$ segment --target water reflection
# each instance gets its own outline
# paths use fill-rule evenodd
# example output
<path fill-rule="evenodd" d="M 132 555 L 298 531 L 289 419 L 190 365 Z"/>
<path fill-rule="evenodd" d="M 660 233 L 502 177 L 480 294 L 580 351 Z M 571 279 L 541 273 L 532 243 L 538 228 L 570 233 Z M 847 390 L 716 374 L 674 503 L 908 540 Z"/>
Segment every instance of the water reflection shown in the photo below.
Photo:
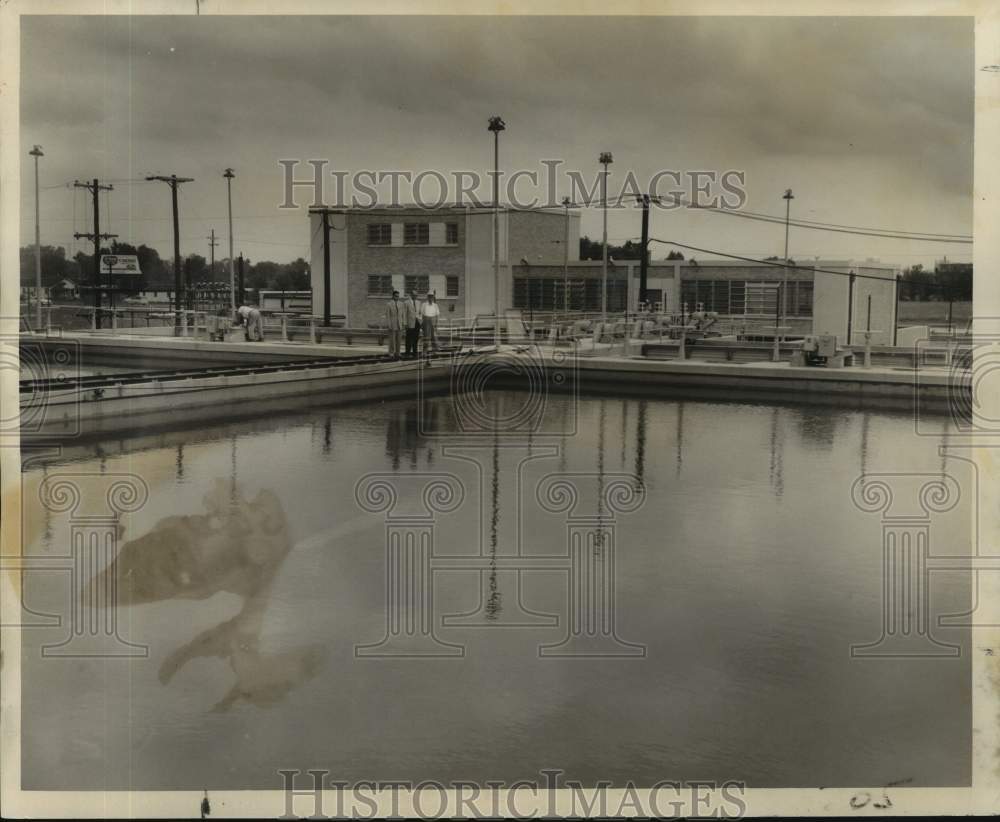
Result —
<path fill-rule="evenodd" d="M 781 426 L 780 409 L 776 407 L 771 411 L 770 434 L 769 444 L 770 448 L 769 479 L 776 496 L 781 497 L 784 489 L 783 468 L 783 453 L 784 433 Z"/>
<path fill-rule="evenodd" d="M 638 416 L 636 428 L 635 460 L 634 471 L 637 480 L 640 484 L 644 482 L 645 470 L 645 456 L 648 403 L 645 399 L 638 400 Z"/>
<path fill-rule="evenodd" d="M 881 527 L 877 517 L 859 513 L 847 491 L 861 471 L 935 472 L 943 465 L 936 438 L 915 436 L 911 416 L 820 408 L 679 399 L 553 398 L 551 418 L 567 420 L 565 437 L 510 440 L 505 430 L 480 431 L 476 439 L 450 422 L 450 399 L 439 398 L 420 411 L 411 399 L 355 407 L 320 408 L 102 441 L 110 470 L 135 470 L 161 484 L 140 527 L 154 531 L 124 547 L 115 569 L 132 604 L 163 602 L 133 611 L 136 637 L 147 639 L 158 658 L 113 671 L 102 662 L 77 669 L 89 677 L 50 675 L 55 663 L 26 652 L 30 777 L 44 786 L 76 767 L 77 786 L 103 785 L 120 773 L 129 785 L 150 788 L 259 787 L 289 762 L 318 763 L 352 779 L 387 771 L 405 778 L 525 778 L 556 762 L 576 779 L 654 782 L 657 778 L 740 778 L 760 787 L 890 781 L 903 771 L 921 785 L 968 779 L 968 662 L 859 664 L 849 658 L 849 645 L 877 636 L 881 615 Z M 360 475 L 426 467 L 425 454 L 466 483 L 466 504 L 435 525 L 434 552 L 482 556 L 472 571 L 442 573 L 435 622 L 444 638 L 469 644 L 466 662 L 384 664 L 356 660 L 351 649 L 383 625 L 385 533 L 379 518 L 355 515 L 349 502 Z M 563 636 L 564 578 L 551 572 L 513 571 L 508 557 L 564 551 L 566 521 L 530 511 L 519 528 L 518 506 L 534 496 L 535 480 L 555 469 L 586 475 L 586 495 L 613 482 L 622 456 L 649 489 L 647 505 L 614 521 L 603 507 L 604 528 L 615 530 L 623 634 L 649 645 L 642 665 L 539 661 L 534 647 Z M 945 615 L 969 609 L 968 585 L 958 573 L 935 576 L 934 608 Z M 934 525 L 942 549 L 964 550 L 968 517 L 959 508 Z M 127 723 L 100 710 L 109 694 L 124 694 L 136 685 Z M 97 471 L 94 438 L 66 445 L 70 457 Z M 46 748 L 50 725 L 86 742 L 88 748 Z M 200 512 L 195 501 L 221 475 L 226 494 Z M 261 480 L 282 495 L 244 493 L 238 484 Z M 417 420 L 439 416 L 433 437 L 423 437 Z M 169 503 L 199 516 L 166 517 Z M 291 554 L 286 516 L 299 543 Z M 50 540 L 66 533 L 57 519 Z M 279 523 L 272 533 L 255 517 Z M 530 630 L 480 630 L 521 625 Z"/>
<path fill-rule="evenodd" d="M 203 600 L 224 591 L 244 599 L 237 615 L 201 633 L 168 655 L 159 669 L 159 680 L 166 685 L 190 660 L 207 657 L 227 660 L 236 678 L 235 684 L 214 706 L 212 711 L 225 711 L 240 699 L 261 707 L 279 702 L 287 693 L 319 672 L 324 646 L 311 643 L 272 654 L 260 650 L 260 639 L 274 581 L 292 546 L 287 519 L 276 494 L 264 489 L 249 501 L 237 492 L 234 500 L 225 480 L 219 479 L 204 499 L 205 514 L 163 517 L 146 535 L 126 543 L 111 566 L 92 580 L 87 594 L 92 595 L 107 582 L 106 575 L 115 574 L 122 605 L 138 605 L 177 599 Z"/>
<path fill-rule="evenodd" d="M 681 401 L 676 404 L 676 430 L 675 434 L 676 444 L 676 455 L 675 459 L 676 469 L 675 473 L 678 478 L 681 473 L 683 465 L 683 432 L 685 403 Z"/>
<path fill-rule="evenodd" d="M 500 508 L 499 503 L 500 493 L 499 448 L 498 434 L 495 430 L 492 452 L 491 489 L 489 553 L 489 564 L 487 597 L 485 609 L 487 621 L 496 621 L 502 609 L 502 593 L 498 588 L 497 571 L 498 530 L 500 515 Z"/>

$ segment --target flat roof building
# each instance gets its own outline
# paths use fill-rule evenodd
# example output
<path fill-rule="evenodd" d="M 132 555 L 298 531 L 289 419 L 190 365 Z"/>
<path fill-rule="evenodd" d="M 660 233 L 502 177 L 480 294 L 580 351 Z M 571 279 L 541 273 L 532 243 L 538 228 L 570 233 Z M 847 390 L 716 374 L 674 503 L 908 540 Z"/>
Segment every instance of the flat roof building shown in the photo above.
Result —
<path fill-rule="evenodd" d="M 413 290 L 420 296 L 434 292 L 444 314 L 454 318 L 494 314 L 495 301 L 492 207 L 448 206 L 429 209 L 414 206 L 326 210 L 329 226 L 330 314 L 345 317 L 348 326 L 361 327 L 382 322 L 385 301 L 395 289 L 403 294 Z M 562 264 L 568 249 L 569 261 L 579 260 L 579 213 L 562 209 L 517 209 L 503 206 L 499 210 L 500 306 L 507 309 L 512 303 L 511 262 L 544 265 Z M 313 316 L 324 317 L 326 286 L 323 211 L 310 211 L 312 308 Z"/>
<path fill-rule="evenodd" d="M 898 267 L 874 261 L 836 260 L 795 261 L 796 268 L 787 269 L 767 262 L 747 262 L 727 259 L 650 261 L 647 271 L 647 300 L 663 312 L 713 311 L 725 317 L 740 317 L 758 323 L 774 322 L 780 293 L 784 294 L 782 320 L 788 334 L 835 333 L 846 344 L 849 334 L 858 344 L 868 323 L 868 299 L 871 295 L 871 327 L 873 344 L 891 344 L 896 315 L 896 281 Z M 563 311 L 567 297 L 570 310 L 600 311 L 602 267 L 601 261 L 581 261 L 570 265 L 565 276 L 561 265 L 514 265 L 512 307 L 527 311 Z M 608 267 L 608 312 L 638 311 L 640 266 L 639 260 L 612 260 Z M 852 286 L 850 272 L 856 275 Z"/>
<path fill-rule="evenodd" d="M 330 313 L 355 328 L 382 324 L 386 299 L 394 292 L 434 293 L 445 316 L 454 319 L 494 314 L 493 208 L 448 205 L 433 209 L 414 207 L 328 209 Z M 761 323 L 774 322 L 780 293 L 784 295 L 783 324 L 790 334 L 829 333 L 858 344 L 867 325 L 870 295 L 872 342 L 891 345 L 896 318 L 896 280 L 898 267 L 870 260 L 810 260 L 788 270 L 771 263 L 723 259 L 650 261 L 647 274 L 647 299 L 664 312 L 704 310 Z M 602 261 L 579 260 L 580 212 L 562 209 L 520 209 L 504 206 L 499 209 L 500 307 L 529 313 L 567 310 L 593 312 L 601 311 Z M 608 264 L 607 309 L 612 314 L 639 309 L 639 260 L 610 260 Z M 322 210 L 310 211 L 312 314 L 324 317 L 326 284 Z"/>

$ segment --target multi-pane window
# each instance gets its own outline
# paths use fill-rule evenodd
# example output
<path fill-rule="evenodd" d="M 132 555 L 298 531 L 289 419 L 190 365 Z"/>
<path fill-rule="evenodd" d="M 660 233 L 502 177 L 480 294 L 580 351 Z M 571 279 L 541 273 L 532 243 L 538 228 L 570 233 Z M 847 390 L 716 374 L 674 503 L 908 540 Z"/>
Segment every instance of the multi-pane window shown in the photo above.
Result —
<path fill-rule="evenodd" d="M 783 303 L 787 307 L 786 316 L 812 316 L 813 284 L 807 281 L 789 280 L 786 291 L 783 283 L 773 282 L 734 280 L 690 280 L 681 281 L 681 302 L 686 304 L 688 311 L 702 310 L 713 311 L 725 316 L 758 315 L 773 317 L 777 311 L 779 287 L 784 296 Z"/>
<path fill-rule="evenodd" d="M 430 290 L 429 279 L 429 275 L 405 275 L 405 293 L 408 294 L 415 292 L 418 296 L 425 296 Z"/>
<path fill-rule="evenodd" d="M 392 279 L 392 275 L 368 275 L 368 295 L 375 297 L 391 297 L 393 290 Z"/>
<path fill-rule="evenodd" d="M 517 277 L 514 279 L 513 308 L 532 311 L 564 311 L 567 301 L 567 296 L 562 278 Z M 600 311 L 602 306 L 601 293 L 601 279 L 570 279 L 568 299 L 569 310 Z M 627 293 L 627 285 L 624 279 L 608 280 L 607 303 L 608 311 L 619 312 L 624 310 Z"/>
<path fill-rule="evenodd" d="M 367 226 L 367 237 L 369 245 L 391 245 L 391 224 L 385 223 L 372 223 Z"/>
<path fill-rule="evenodd" d="M 429 245 L 429 223 L 404 223 L 404 245 Z"/>
<path fill-rule="evenodd" d="M 778 304 L 778 283 L 760 282 L 746 282 L 746 304 L 745 315 L 761 315 L 769 317 L 776 317 Z"/>
<path fill-rule="evenodd" d="M 451 222 L 446 223 L 445 238 L 446 243 L 450 245 L 457 245 L 459 240 L 458 237 L 458 223 Z"/>
<path fill-rule="evenodd" d="M 459 297 L 459 278 L 456 276 L 446 276 L 446 297 Z"/>

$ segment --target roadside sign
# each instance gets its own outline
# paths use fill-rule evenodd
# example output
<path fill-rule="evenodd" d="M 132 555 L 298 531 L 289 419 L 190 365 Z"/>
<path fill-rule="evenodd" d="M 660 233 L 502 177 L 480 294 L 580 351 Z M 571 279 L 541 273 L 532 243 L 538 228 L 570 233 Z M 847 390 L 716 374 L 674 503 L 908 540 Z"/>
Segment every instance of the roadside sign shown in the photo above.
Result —
<path fill-rule="evenodd" d="M 101 267 L 102 271 L 109 271 L 114 275 L 139 275 L 142 273 L 139 266 L 138 257 L 135 255 L 122 255 L 101 255 Z"/>

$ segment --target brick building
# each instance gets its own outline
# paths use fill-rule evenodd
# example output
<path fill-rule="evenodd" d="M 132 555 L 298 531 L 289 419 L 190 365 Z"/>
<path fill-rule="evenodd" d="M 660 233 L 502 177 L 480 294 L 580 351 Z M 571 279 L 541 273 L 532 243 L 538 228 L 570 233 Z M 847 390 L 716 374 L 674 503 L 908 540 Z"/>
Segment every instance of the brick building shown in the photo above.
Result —
<path fill-rule="evenodd" d="M 494 313 L 493 209 L 446 206 L 438 209 L 408 208 L 341 209 L 328 211 L 330 268 L 330 315 L 345 317 L 349 326 L 362 327 L 382 321 L 386 301 L 396 289 L 402 294 L 412 289 L 421 296 L 434 291 L 444 316 L 458 319 Z M 499 211 L 500 301 L 505 308 L 512 304 L 511 263 L 533 265 L 562 264 L 568 246 L 571 262 L 579 258 L 579 214 L 561 209 L 518 209 L 503 207 Z M 319 318 L 324 316 L 326 278 L 324 264 L 323 213 L 314 211 L 310 213 L 312 313 Z"/>

